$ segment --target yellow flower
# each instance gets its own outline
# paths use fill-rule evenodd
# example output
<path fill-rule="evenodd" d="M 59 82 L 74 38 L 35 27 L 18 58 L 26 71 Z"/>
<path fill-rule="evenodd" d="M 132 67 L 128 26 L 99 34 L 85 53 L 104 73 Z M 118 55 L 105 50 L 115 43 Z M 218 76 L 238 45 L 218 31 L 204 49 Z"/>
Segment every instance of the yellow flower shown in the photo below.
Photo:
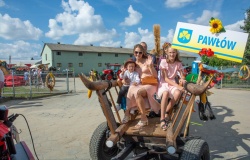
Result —
<path fill-rule="evenodd" d="M 212 19 L 209 24 L 210 24 L 211 28 L 210 27 L 210 32 L 214 33 L 218 33 L 223 29 L 222 22 L 218 19 Z"/>

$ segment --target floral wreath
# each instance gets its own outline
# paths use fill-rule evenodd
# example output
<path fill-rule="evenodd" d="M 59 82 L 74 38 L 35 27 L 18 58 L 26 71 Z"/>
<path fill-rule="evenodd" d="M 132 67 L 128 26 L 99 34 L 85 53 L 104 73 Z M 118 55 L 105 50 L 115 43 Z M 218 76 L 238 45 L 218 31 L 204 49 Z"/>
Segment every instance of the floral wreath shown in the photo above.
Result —
<path fill-rule="evenodd" d="M 220 20 L 216 18 L 211 17 L 210 21 L 209 22 L 210 27 L 211 25 L 210 31 L 212 34 L 217 33 L 226 32 L 226 31 L 222 24 L 221 20 Z"/>

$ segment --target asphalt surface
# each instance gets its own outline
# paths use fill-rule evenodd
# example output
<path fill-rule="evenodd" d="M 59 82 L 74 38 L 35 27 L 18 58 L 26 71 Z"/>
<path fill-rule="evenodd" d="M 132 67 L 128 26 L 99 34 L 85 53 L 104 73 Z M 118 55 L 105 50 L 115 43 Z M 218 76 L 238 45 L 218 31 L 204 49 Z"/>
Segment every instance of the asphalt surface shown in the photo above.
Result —
<path fill-rule="evenodd" d="M 93 132 L 99 124 L 106 120 L 101 110 L 96 94 L 93 92 L 91 99 L 87 99 L 87 90 L 79 78 L 76 78 L 76 92 L 38 99 L 28 100 L 13 100 L 0 104 L 5 105 L 9 108 L 9 114 L 16 113 L 24 115 L 26 118 L 32 134 L 36 152 L 40 160 L 87 160 L 91 159 L 89 153 L 89 142 Z M 199 119 L 197 112 L 193 114 L 191 118 L 190 135 L 199 136 L 208 142 L 210 150 L 211 159 L 250 159 L 250 127 L 249 123 L 250 119 L 250 91 L 242 90 L 218 89 L 214 88 L 210 90 L 215 93 L 208 97 L 217 119 L 204 122 Z M 35 155 L 32 145 L 30 136 L 26 122 L 20 115 L 13 124 L 20 130 L 20 139 L 26 142 L 33 153 Z"/>

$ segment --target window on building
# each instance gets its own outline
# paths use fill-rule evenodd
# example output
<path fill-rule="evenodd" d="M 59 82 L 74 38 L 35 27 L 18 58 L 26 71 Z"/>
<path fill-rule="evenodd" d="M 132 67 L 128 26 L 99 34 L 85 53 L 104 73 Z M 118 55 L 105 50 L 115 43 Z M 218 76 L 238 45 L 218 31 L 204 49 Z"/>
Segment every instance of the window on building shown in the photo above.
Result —
<path fill-rule="evenodd" d="M 56 55 L 61 55 L 61 52 L 57 52 Z"/>
<path fill-rule="evenodd" d="M 83 56 L 83 53 L 81 52 L 77 53 L 80 55 L 78 56 Z"/>
<path fill-rule="evenodd" d="M 68 67 L 73 67 L 73 63 L 68 63 Z"/>
<path fill-rule="evenodd" d="M 102 53 L 98 53 L 98 56 L 102 56 Z"/>
<path fill-rule="evenodd" d="M 79 63 L 79 67 L 83 67 L 83 63 Z"/>
<path fill-rule="evenodd" d="M 47 62 L 47 54 L 45 54 L 45 59 Z"/>
<path fill-rule="evenodd" d="M 61 67 L 63 65 L 61 63 L 57 63 L 57 67 Z"/>
<path fill-rule="evenodd" d="M 118 57 L 118 54 L 116 52 L 115 57 Z"/>
<path fill-rule="evenodd" d="M 98 67 L 102 67 L 102 63 L 98 63 Z"/>

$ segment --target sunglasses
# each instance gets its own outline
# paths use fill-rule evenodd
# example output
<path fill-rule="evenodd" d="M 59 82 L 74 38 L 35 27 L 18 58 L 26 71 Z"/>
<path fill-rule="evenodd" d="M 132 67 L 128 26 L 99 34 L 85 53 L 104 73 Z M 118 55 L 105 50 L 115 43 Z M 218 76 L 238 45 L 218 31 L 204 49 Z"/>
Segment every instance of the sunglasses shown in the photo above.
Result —
<path fill-rule="evenodd" d="M 142 52 L 135 51 L 134 53 L 137 54 L 142 54 Z"/>

